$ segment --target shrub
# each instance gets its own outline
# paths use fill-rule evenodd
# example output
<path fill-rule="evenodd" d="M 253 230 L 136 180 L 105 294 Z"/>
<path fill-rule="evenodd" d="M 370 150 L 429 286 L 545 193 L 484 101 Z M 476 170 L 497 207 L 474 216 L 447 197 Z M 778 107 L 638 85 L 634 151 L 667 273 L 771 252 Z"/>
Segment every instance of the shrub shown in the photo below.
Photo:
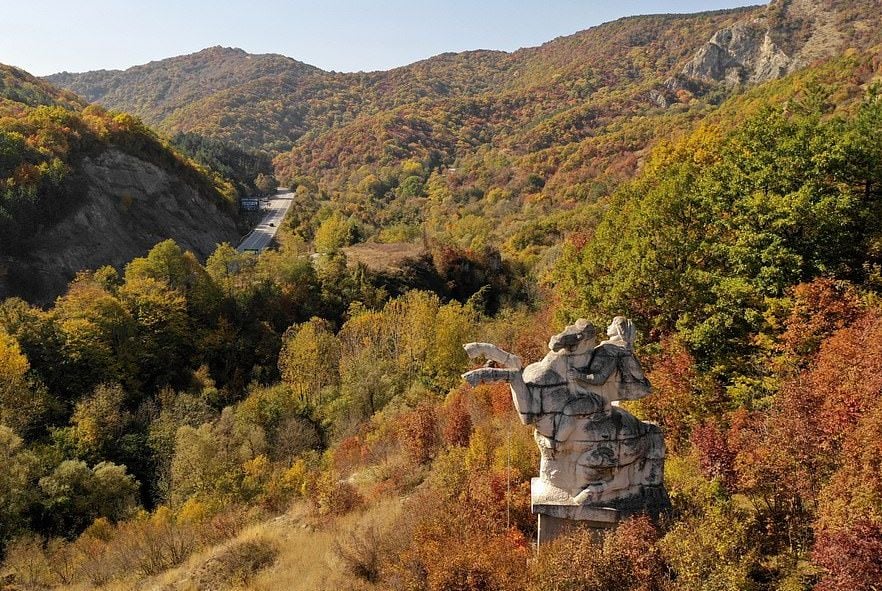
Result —
<path fill-rule="evenodd" d="M 605 533 L 587 528 L 580 528 L 543 547 L 540 552 L 540 558 L 531 564 L 529 589 L 539 591 L 660 591 L 669 587 L 670 583 L 667 573 L 667 566 L 656 545 L 658 533 L 655 527 L 647 517 L 637 517 L 624 522 L 614 530 Z"/>
<path fill-rule="evenodd" d="M 356 488 L 349 482 L 342 480 L 333 472 L 326 472 L 319 477 L 315 484 L 314 497 L 319 513 L 323 515 L 343 515 L 363 505 L 363 498 Z"/>
<path fill-rule="evenodd" d="M 750 516 L 724 503 L 715 503 L 705 508 L 704 514 L 690 516 L 675 525 L 659 543 L 662 554 L 675 574 L 677 583 L 676 588 L 685 591 L 710 591 L 741 590 L 749 586 L 749 573 L 756 565 L 755 549 L 748 535 L 752 522 Z"/>
<path fill-rule="evenodd" d="M 33 535 L 28 535 L 17 539 L 8 545 L 5 563 L 2 564 L 12 577 L 13 582 L 19 583 L 29 587 L 47 587 L 53 585 L 56 581 L 52 571 L 51 564 L 43 549 L 41 539 Z"/>
<path fill-rule="evenodd" d="M 261 570 L 270 566 L 275 562 L 278 552 L 276 545 L 268 539 L 258 537 L 251 539 L 234 541 L 220 549 L 199 566 L 192 576 L 194 587 L 198 589 L 214 589 L 236 587 L 245 587 L 250 580 Z"/>
<path fill-rule="evenodd" d="M 852 525 L 848 525 L 837 530 L 822 533 L 817 539 L 813 553 L 813 560 L 823 568 L 825 572 L 815 589 L 819 591 L 875 591 L 882 580 L 882 526 L 866 521 L 861 521 Z"/>
<path fill-rule="evenodd" d="M 400 551 L 384 576 L 384 583 L 392 589 L 424 589 L 428 591 L 505 589 L 510 590 L 524 589 L 525 565 L 531 553 L 529 541 L 516 529 L 506 530 L 485 521 L 470 511 L 467 504 L 439 504 L 421 497 L 411 543 Z"/>
<path fill-rule="evenodd" d="M 444 442 L 448 445 L 464 447 L 468 445 L 472 429 L 472 422 L 471 417 L 466 407 L 464 396 L 461 391 L 455 391 L 451 396 L 444 408 L 444 417 L 442 434 Z"/>
<path fill-rule="evenodd" d="M 386 541 L 376 526 L 368 525 L 353 532 L 342 540 L 338 539 L 334 544 L 334 554 L 341 562 L 346 573 L 354 577 L 374 584 L 379 580 L 381 568 L 389 559 Z"/>
<path fill-rule="evenodd" d="M 414 410 L 404 414 L 400 418 L 400 437 L 402 445 L 413 462 L 420 465 L 430 462 L 439 444 L 437 415 L 433 403 L 423 403 Z"/>

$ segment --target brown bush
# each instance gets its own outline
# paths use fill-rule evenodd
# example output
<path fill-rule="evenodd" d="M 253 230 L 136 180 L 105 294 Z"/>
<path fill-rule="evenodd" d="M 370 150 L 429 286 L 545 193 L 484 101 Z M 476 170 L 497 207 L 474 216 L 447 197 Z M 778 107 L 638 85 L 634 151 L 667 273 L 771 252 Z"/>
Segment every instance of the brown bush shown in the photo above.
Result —
<path fill-rule="evenodd" d="M 490 519 L 480 511 L 473 511 L 471 503 L 464 503 L 454 500 L 443 501 L 428 492 L 413 498 L 403 512 L 401 530 L 411 532 L 407 546 L 399 550 L 383 573 L 382 586 L 394 589 L 423 589 L 428 591 L 505 589 L 510 590 L 523 589 L 526 571 L 525 566 L 531 553 L 530 545 L 525 536 L 514 528 L 506 530 L 502 521 Z"/>
<path fill-rule="evenodd" d="M 863 308 L 860 298 L 851 284 L 824 278 L 819 278 L 810 283 L 797 285 L 792 291 L 793 303 L 788 317 L 785 321 L 786 328 L 780 339 L 782 351 L 807 361 L 817 352 L 824 339 L 837 330 L 844 328 L 856 318 Z"/>
<path fill-rule="evenodd" d="M 255 575 L 275 562 L 278 555 L 278 549 L 274 543 L 267 539 L 258 537 L 253 539 L 237 540 L 221 548 L 201 564 L 192 575 L 193 584 L 196 589 L 222 589 L 244 587 Z"/>
<path fill-rule="evenodd" d="M 363 497 L 351 483 L 340 479 L 336 473 L 324 473 L 316 480 L 314 491 L 314 500 L 318 507 L 319 513 L 323 515 L 343 515 L 363 505 L 364 501 Z"/>
<path fill-rule="evenodd" d="M 370 524 L 353 532 L 344 539 L 335 540 L 334 547 L 334 553 L 341 562 L 346 573 L 358 579 L 371 583 L 376 583 L 379 579 L 382 565 L 388 561 L 388 545 L 377 526 Z"/>
<path fill-rule="evenodd" d="M 877 591 L 882 580 L 882 526 L 864 521 L 834 531 L 822 533 L 816 542 L 813 554 L 813 560 L 825 570 L 823 577 L 815 589 L 819 591 Z"/>
<path fill-rule="evenodd" d="M 73 543 L 57 538 L 45 544 L 37 538 L 25 538 L 10 546 L 9 555 L 5 564 L 17 581 L 33 587 L 46 587 L 56 585 L 70 585 L 86 582 L 95 586 L 102 586 L 114 580 L 125 579 L 133 574 L 152 576 L 181 564 L 196 550 L 222 542 L 236 535 L 245 523 L 245 516 L 241 511 L 232 510 L 201 520 L 182 519 L 173 515 L 167 508 L 161 507 L 151 515 L 142 514 L 130 521 L 114 524 L 103 518 L 98 519 Z"/>
<path fill-rule="evenodd" d="M 450 446 L 457 446 L 464 447 L 468 445 L 472 429 L 472 422 L 471 417 L 466 406 L 465 397 L 462 391 L 457 390 L 451 394 L 449 399 L 444 408 L 442 436 L 445 443 Z"/>
<path fill-rule="evenodd" d="M 51 570 L 49 561 L 42 547 L 42 540 L 35 536 L 26 536 L 13 541 L 7 548 L 6 559 L 3 565 L 6 572 L 0 571 L 0 575 L 9 575 L 8 583 L 15 583 L 37 588 L 50 586 L 57 582 Z M 0 578 L 0 583 L 4 582 Z"/>
<path fill-rule="evenodd" d="M 434 456 L 439 443 L 438 430 L 438 420 L 434 405 L 427 402 L 413 410 L 403 414 L 400 418 L 400 438 L 403 447 L 412 461 L 417 464 L 428 464 Z"/>
<path fill-rule="evenodd" d="M 541 548 L 540 559 L 532 561 L 528 589 L 539 591 L 661 591 L 668 587 L 669 580 L 665 563 L 655 544 L 659 533 L 647 517 L 637 517 L 623 523 L 616 529 L 605 534 L 586 528 L 579 529 Z"/>

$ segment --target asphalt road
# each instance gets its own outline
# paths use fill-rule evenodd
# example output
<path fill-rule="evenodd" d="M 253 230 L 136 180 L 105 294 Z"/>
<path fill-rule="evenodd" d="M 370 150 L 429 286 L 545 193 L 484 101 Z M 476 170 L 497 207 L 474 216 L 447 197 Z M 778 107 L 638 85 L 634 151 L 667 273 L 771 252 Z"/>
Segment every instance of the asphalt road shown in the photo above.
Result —
<path fill-rule="evenodd" d="M 287 192 L 277 194 L 271 198 L 266 206 L 261 209 L 266 213 L 262 220 L 242 241 L 236 249 L 240 252 L 249 251 L 260 252 L 268 246 L 274 237 L 292 202 L 293 193 Z"/>

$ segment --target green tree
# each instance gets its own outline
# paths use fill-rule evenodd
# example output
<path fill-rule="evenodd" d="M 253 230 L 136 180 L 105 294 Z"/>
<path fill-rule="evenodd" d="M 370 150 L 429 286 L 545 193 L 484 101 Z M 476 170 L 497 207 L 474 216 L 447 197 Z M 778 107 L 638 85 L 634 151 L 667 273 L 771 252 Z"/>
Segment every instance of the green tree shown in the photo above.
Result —
<path fill-rule="evenodd" d="M 254 185 L 261 194 L 268 195 L 274 194 L 278 186 L 278 182 L 274 176 L 263 173 L 259 173 L 254 180 Z"/>
<path fill-rule="evenodd" d="M 125 467 L 108 462 L 101 462 L 90 469 L 85 462 L 77 460 L 65 460 L 56 467 L 51 474 L 40 479 L 39 484 L 43 498 L 44 516 L 53 534 L 71 536 L 77 534 L 99 517 L 104 517 L 116 521 L 130 516 L 137 507 L 138 482 L 133 476 L 128 474 Z"/>
<path fill-rule="evenodd" d="M 36 500 L 32 481 L 36 474 L 38 466 L 36 457 L 24 448 L 22 440 L 10 428 L 0 424 L 0 474 L 0 555 L 6 543 L 15 535 L 26 529 L 29 525 L 25 516 L 32 503 Z"/>
<path fill-rule="evenodd" d="M 129 311 L 122 302 L 89 277 L 83 276 L 74 281 L 70 286 L 67 294 L 57 300 L 49 318 L 57 325 L 61 338 L 62 368 L 66 383 L 66 389 L 78 395 L 84 394 L 100 383 L 117 382 L 134 386 L 137 381 L 136 357 L 137 349 L 134 344 L 136 324 Z"/>
<path fill-rule="evenodd" d="M 809 108 L 795 113 L 766 108 L 724 136 L 706 127 L 675 143 L 658 148 L 641 176 L 618 192 L 591 240 L 583 246 L 570 245 L 556 267 L 556 281 L 563 300 L 577 301 L 576 311 L 599 317 L 625 313 L 657 335 L 679 332 L 703 369 L 713 369 L 728 380 L 744 371 L 744 360 L 759 352 L 751 338 L 771 328 L 767 323 L 769 309 L 794 285 L 822 275 L 856 280 L 866 275 L 882 228 L 874 212 L 879 204 L 864 200 L 852 183 L 842 182 L 849 160 L 874 159 L 872 151 L 853 141 L 849 157 L 841 131 L 854 123 L 822 118 L 822 112 Z"/>
<path fill-rule="evenodd" d="M 324 254 L 332 254 L 344 247 L 354 243 L 357 239 L 357 226 L 351 221 L 345 219 L 339 212 L 335 212 L 326 219 L 325 219 L 316 231 L 314 239 L 314 247 L 316 252 Z"/>
<path fill-rule="evenodd" d="M 209 502 L 247 501 L 256 491 L 247 485 L 248 463 L 266 453 L 266 436 L 259 426 L 238 421 L 233 410 L 228 407 L 216 422 L 203 424 L 197 428 L 186 426 L 179 427 L 175 441 L 175 452 L 171 467 L 171 502 L 178 507 L 188 499 L 195 496 Z"/>
<path fill-rule="evenodd" d="M 91 395 L 78 402 L 71 418 L 71 435 L 79 456 L 94 460 L 115 456 L 114 451 L 129 427 L 132 419 L 131 414 L 124 408 L 125 393 L 119 385 L 115 384 L 99 385 Z"/>
<path fill-rule="evenodd" d="M 0 328 L 0 424 L 20 426 L 29 422 L 29 416 L 39 409 L 27 408 L 28 402 L 32 402 L 29 385 L 26 378 L 30 365 L 27 359 L 22 353 L 17 341 Z"/>
<path fill-rule="evenodd" d="M 168 384 L 180 384 L 188 374 L 188 362 L 193 344 L 193 340 L 185 297 L 172 289 L 165 283 L 149 277 L 127 277 L 125 284 L 119 289 L 120 297 L 128 312 L 135 322 L 135 345 L 138 355 L 141 381 L 149 391 Z"/>
<path fill-rule="evenodd" d="M 339 382 L 340 345 L 327 322 L 318 318 L 313 318 L 308 322 L 290 327 L 283 337 L 283 345 L 279 357 L 279 369 L 283 379 L 302 400 L 315 403 L 320 401 L 322 389 L 329 386 L 336 386 Z"/>

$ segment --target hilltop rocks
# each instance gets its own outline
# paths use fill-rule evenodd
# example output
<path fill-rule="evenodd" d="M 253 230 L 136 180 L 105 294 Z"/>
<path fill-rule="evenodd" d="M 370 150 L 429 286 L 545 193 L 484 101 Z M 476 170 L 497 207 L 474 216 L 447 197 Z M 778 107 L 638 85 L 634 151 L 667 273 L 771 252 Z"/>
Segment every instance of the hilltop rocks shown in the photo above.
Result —
<path fill-rule="evenodd" d="M 718 31 L 684 68 L 682 73 L 687 77 L 724 82 L 731 85 L 759 83 L 779 78 L 787 73 L 793 62 L 773 41 L 769 30 L 754 22 L 736 24 Z"/>
<path fill-rule="evenodd" d="M 708 82 L 721 82 L 728 85 L 757 84 L 785 76 L 818 60 L 826 59 L 842 52 L 849 45 L 867 47 L 878 40 L 878 34 L 870 34 L 876 27 L 871 15 L 851 8 L 847 0 L 773 0 L 762 12 L 750 14 L 743 19 L 716 32 L 682 69 L 682 76 Z"/>

